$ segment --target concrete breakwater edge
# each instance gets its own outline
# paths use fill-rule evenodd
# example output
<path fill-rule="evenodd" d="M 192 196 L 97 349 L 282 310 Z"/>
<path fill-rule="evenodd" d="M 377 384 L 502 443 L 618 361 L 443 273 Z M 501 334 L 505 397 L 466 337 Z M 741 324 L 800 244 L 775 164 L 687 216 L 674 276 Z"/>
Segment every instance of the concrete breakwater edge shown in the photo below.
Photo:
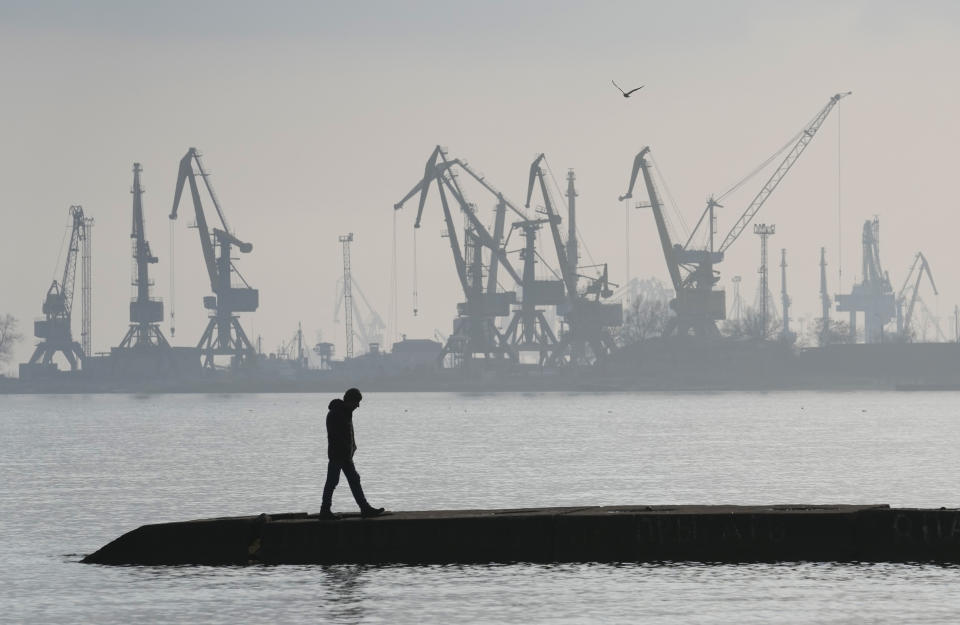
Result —
<path fill-rule="evenodd" d="M 960 509 L 893 508 L 879 505 L 668 506 L 628 506 L 398 512 L 367 520 L 351 514 L 336 520 L 320 520 L 316 514 L 298 513 L 219 518 L 145 525 L 122 536 L 82 559 L 86 563 L 114 565 L 399 564 L 618 562 L 694 561 L 724 563 L 794 561 L 927 562 L 960 563 Z"/>

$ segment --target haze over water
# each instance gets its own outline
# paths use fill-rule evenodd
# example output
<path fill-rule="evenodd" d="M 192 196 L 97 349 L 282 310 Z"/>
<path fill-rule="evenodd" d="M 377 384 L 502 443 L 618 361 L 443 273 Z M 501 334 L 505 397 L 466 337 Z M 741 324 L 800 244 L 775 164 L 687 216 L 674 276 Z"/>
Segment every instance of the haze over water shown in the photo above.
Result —
<path fill-rule="evenodd" d="M 821 623 L 826 622 L 953 623 L 960 606 L 955 592 L 960 568 L 928 565 L 872 565 L 796 564 L 719 566 L 695 564 L 631 565 L 517 565 L 424 567 L 105 567 L 78 564 L 80 557 L 141 524 L 215 516 L 318 510 L 325 463 L 324 417 L 328 395 L 7 396 L 0 400 L 0 525 L 6 540 L 5 565 L 0 571 L 0 622 L 81 623 L 390 622 L 686 622 Z M 886 503 L 905 506 L 960 507 L 956 485 L 957 393 L 494 394 L 490 395 L 368 393 L 355 419 L 359 449 L 356 459 L 370 502 L 395 510 L 621 504 Z M 353 510 L 348 488 L 340 488 L 333 508 Z"/>

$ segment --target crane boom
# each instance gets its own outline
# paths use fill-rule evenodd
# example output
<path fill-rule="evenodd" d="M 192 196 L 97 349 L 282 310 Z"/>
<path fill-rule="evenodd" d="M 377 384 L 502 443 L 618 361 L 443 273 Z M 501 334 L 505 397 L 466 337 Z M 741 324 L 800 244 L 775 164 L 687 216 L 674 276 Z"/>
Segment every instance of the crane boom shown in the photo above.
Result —
<path fill-rule="evenodd" d="M 197 153 L 196 149 L 191 147 L 180 162 L 172 209 L 169 218 L 173 220 L 177 219 L 180 201 L 185 182 L 189 182 L 190 191 L 195 211 L 195 219 L 201 243 L 202 251 L 206 267 L 211 282 L 211 286 L 215 291 L 217 287 L 217 271 L 216 256 L 213 242 L 202 206 L 202 202 L 193 167 L 193 160 Z"/>
<path fill-rule="evenodd" d="M 668 266 L 668 270 L 674 290 L 679 293 L 682 285 L 682 279 L 679 267 L 674 256 L 674 249 L 662 210 L 662 203 L 655 188 L 646 157 L 650 150 L 649 146 L 645 146 L 636 156 L 627 193 L 619 198 L 621 199 L 630 198 L 637 178 L 637 173 L 641 171 L 647 189 L 649 202 L 654 216 L 663 253 Z"/>
<path fill-rule="evenodd" d="M 841 99 L 851 94 L 852 92 L 835 93 L 811 123 L 802 130 L 796 142 L 787 154 L 781 163 L 754 198 L 726 236 L 718 249 L 722 253 L 738 238 L 785 176 L 803 153 L 831 111 Z"/>
<path fill-rule="evenodd" d="M 575 271 L 570 267 L 565 247 L 558 227 L 561 220 L 560 216 L 556 213 L 552 205 L 540 163 L 546 156 L 541 152 L 531 165 L 529 174 L 527 198 L 524 206 L 529 207 L 534 185 L 538 181 L 544 202 L 548 220 L 561 271 L 561 275 L 568 293 L 571 303 L 577 299 L 577 290 L 576 286 L 577 278 Z"/>
<path fill-rule="evenodd" d="M 486 247 L 517 283 L 523 282 L 520 275 L 511 264 L 505 250 L 498 244 L 502 237 L 490 234 L 486 227 L 478 219 L 472 210 L 468 210 L 466 201 L 448 172 L 455 166 L 460 166 L 492 193 L 497 195 L 499 202 L 525 218 L 525 214 L 507 199 L 481 176 L 469 168 L 459 159 L 447 160 L 442 149 L 438 145 L 428 159 L 424 172 L 424 177 L 398 202 L 394 206 L 394 210 L 400 210 L 407 201 L 419 193 L 420 197 L 414 227 L 419 229 L 428 191 L 431 184 L 436 181 L 445 209 L 444 219 L 447 225 L 448 233 L 453 233 L 452 218 L 448 219 L 448 210 L 443 189 L 444 185 L 457 201 L 481 244 Z M 458 256 L 462 257 L 458 246 L 454 254 L 458 272 L 465 276 L 466 264 L 462 264 Z"/>
<path fill-rule="evenodd" d="M 901 331 L 909 329 L 910 327 L 915 306 L 918 300 L 919 288 L 925 272 L 935 295 L 939 294 L 936 286 L 928 263 L 922 252 L 918 252 L 916 256 L 906 279 L 898 295 L 899 304 L 902 308 L 902 304 L 906 298 L 906 293 L 916 269 L 915 279 L 913 283 L 912 291 L 906 313 L 900 323 L 901 327 L 899 328 Z"/>
<path fill-rule="evenodd" d="M 77 259 L 80 249 L 80 242 L 85 234 L 85 216 L 82 206 L 77 205 L 70 207 L 72 223 L 71 235 L 60 287 L 64 309 L 67 319 L 71 318 L 73 298 L 75 288 Z"/>

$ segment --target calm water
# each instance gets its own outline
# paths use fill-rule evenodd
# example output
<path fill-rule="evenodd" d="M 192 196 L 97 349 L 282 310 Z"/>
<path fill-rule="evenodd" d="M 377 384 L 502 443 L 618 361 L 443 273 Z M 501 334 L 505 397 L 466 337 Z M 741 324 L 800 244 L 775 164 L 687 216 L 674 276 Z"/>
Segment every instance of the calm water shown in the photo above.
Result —
<path fill-rule="evenodd" d="M 78 564 L 78 558 L 143 523 L 213 516 L 318 510 L 325 463 L 323 421 L 328 395 L 0 397 L 0 531 L 4 564 L 0 571 L 0 623 L 288 623 L 553 622 L 738 623 L 960 623 L 960 568 L 922 565 L 526 565 L 399 567 L 103 567 Z M 355 419 L 359 448 L 356 460 L 370 501 L 393 510 L 603 504 L 768 503 L 885 503 L 914 506 L 960 507 L 960 393 L 590 394 L 368 394 Z M 345 483 L 338 489 L 334 509 L 354 509 Z"/>

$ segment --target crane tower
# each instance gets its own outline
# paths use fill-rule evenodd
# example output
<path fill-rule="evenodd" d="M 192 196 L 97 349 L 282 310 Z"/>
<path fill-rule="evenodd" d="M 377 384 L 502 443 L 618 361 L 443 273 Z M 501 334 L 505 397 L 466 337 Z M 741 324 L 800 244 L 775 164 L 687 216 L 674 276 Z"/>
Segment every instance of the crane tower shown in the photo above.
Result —
<path fill-rule="evenodd" d="M 351 278 L 350 249 L 350 244 L 353 240 L 353 232 L 339 236 L 339 240 L 342 245 L 343 253 L 343 293 L 345 316 L 346 346 L 346 358 L 353 358 L 354 354 L 353 343 L 353 300 Z"/>
<path fill-rule="evenodd" d="M 157 263 L 158 259 L 152 253 L 149 243 L 146 239 L 142 197 L 144 192 L 140 180 L 142 168 L 140 163 L 133 163 L 132 208 L 132 229 L 131 234 L 134 277 L 132 283 L 136 290 L 136 295 L 130 303 L 129 317 L 130 321 L 129 329 L 120 344 L 120 348 L 170 347 L 159 326 L 163 319 L 163 301 L 150 297 L 150 288 L 153 284 L 149 277 L 149 265 Z"/>
<path fill-rule="evenodd" d="M 830 313 L 831 299 L 828 291 L 827 282 L 825 248 L 821 246 L 820 259 L 820 288 L 821 308 L 820 345 L 826 345 L 830 336 Z"/>
<path fill-rule="evenodd" d="M 754 233 L 760 236 L 761 244 L 761 263 L 758 272 L 760 275 L 760 285 L 758 293 L 760 314 L 760 334 L 761 338 L 766 338 L 770 316 L 771 306 L 771 298 L 769 290 L 767 240 L 769 236 L 775 234 L 775 225 L 759 224 L 754 224 Z"/>
<path fill-rule="evenodd" d="M 789 323 L 790 320 L 789 313 L 790 306 L 792 302 L 788 294 L 787 285 L 787 275 L 786 248 L 781 248 L 781 288 L 782 322 L 780 337 L 781 341 L 788 343 L 793 343 L 796 338 L 796 334 L 790 330 Z"/>

